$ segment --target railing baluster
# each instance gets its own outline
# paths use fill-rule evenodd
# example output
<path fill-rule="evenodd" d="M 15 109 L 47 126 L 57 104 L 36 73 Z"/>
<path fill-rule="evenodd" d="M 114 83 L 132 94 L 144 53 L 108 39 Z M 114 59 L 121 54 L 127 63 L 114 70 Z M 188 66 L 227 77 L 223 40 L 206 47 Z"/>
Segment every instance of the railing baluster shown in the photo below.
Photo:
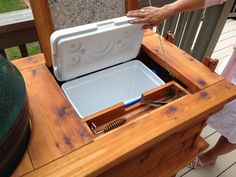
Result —
<path fill-rule="evenodd" d="M 234 4 L 232 8 L 230 13 L 229 14 L 230 19 L 231 18 L 235 18 L 236 16 L 236 2 L 234 2 Z"/>
<path fill-rule="evenodd" d="M 161 36 L 164 26 L 164 22 L 160 24 L 157 26 L 157 34 L 158 32 Z"/>
<path fill-rule="evenodd" d="M 6 50 L 0 50 L 0 53 L 3 57 L 7 58 L 5 51 Z"/>
<path fill-rule="evenodd" d="M 191 51 L 191 48 L 194 41 L 194 39 L 197 33 L 197 31 L 199 27 L 202 17 L 204 10 L 197 10 L 199 11 L 194 11 L 190 13 L 189 18 L 187 22 L 185 31 L 184 36 L 183 36 L 185 40 L 182 42 L 180 47 L 188 53 L 192 52 Z"/>
<path fill-rule="evenodd" d="M 20 45 L 19 48 L 20 48 L 21 56 L 23 57 L 27 57 L 28 55 L 28 53 L 26 45 Z"/>
<path fill-rule="evenodd" d="M 1 54 L 5 55 L 5 52 L 2 50 L 7 49 L 12 47 L 19 46 L 21 51 L 22 57 L 24 57 L 28 55 L 25 44 L 34 42 L 39 40 L 38 37 L 32 13 L 30 9 L 22 9 L 24 10 L 20 10 L 6 13 L 0 13 L 0 50 Z"/>
<path fill-rule="evenodd" d="M 212 53 L 221 33 L 228 16 L 229 13 L 234 2 L 234 0 L 227 0 L 223 5 L 219 6 L 210 7 L 206 9 L 204 21 L 203 22 L 198 37 L 194 46 L 192 56 L 200 60 L 206 56 L 211 56 Z"/>
<path fill-rule="evenodd" d="M 173 20 L 173 16 L 172 16 L 170 17 L 166 20 L 166 22 L 163 30 L 163 34 L 164 34 L 169 30 L 171 30 L 171 25 Z"/>
<path fill-rule="evenodd" d="M 170 29 L 173 34 L 174 34 L 176 28 L 179 15 L 178 13 L 177 15 L 173 16 L 173 18 Z"/>
<path fill-rule="evenodd" d="M 184 30 L 185 25 L 188 18 L 189 12 L 184 12 L 186 13 L 181 13 L 179 19 L 176 29 L 175 38 L 175 43 L 178 47 L 179 45 L 181 41 L 181 40 Z"/>

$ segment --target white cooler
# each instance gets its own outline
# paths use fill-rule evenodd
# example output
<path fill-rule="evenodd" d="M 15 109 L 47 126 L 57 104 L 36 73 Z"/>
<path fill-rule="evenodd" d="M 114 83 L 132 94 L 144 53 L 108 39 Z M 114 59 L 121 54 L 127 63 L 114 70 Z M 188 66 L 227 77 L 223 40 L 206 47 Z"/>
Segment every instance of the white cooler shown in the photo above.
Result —
<path fill-rule="evenodd" d="M 57 79 L 61 81 L 67 81 L 62 86 L 63 91 L 78 114 L 80 118 L 83 118 L 118 103 L 123 102 L 127 106 L 140 100 L 141 94 L 156 87 L 165 84 L 162 80 L 141 62 L 137 60 L 131 60 L 138 55 L 141 45 L 143 34 L 142 25 L 132 25 L 127 22 L 131 19 L 126 16 L 91 24 L 55 31 L 51 36 L 51 43 L 54 73 Z"/>

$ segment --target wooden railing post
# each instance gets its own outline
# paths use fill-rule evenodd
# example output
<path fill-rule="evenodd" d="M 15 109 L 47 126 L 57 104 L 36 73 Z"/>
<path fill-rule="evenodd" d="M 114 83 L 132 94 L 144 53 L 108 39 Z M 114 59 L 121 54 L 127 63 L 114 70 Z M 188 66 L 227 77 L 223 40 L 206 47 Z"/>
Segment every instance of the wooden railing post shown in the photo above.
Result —
<path fill-rule="evenodd" d="M 37 28 L 37 30 L 39 37 L 42 49 L 45 56 L 47 66 L 52 66 L 51 53 L 50 41 L 50 37 L 52 33 L 54 30 L 54 28 L 52 20 L 51 15 L 48 4 L 48 0 L 30 0 L 30 2 L 33 14 L 35 20 L 35 24 Z"/>
<path fill-rule="evenodd" d="M 230 11 L 235 15 L 236 3 L 234 8 L 231 10 L 234 0 L 227 0 L 224 4 L 220 5 L 213 6 L 206 9 L 205 10 L 201 9 L 197 11 L 186 12 L 170 17 L 162 24 L 157 27 L 159 33 L 164 35 L 167 30 L 173 31 L 175 38 L 175 44 L 183 50 L 191 55 L 195 58 L 200 60 L 206 56 L 211 56 L 217 42 L 221 33 Z M 152 6 L 160 7 L 166 4 L 173 2 L 175 0 L 156 0 L 152 2 Z M 149 5 L 147 0 L 139 0 L 139 8 Z"/>
<path fill-rule="evenodd" d="M 194 46 L 193 52 L 192 55 L 196 58 L 200 60 L 206 56 L 211 56 L 212 53 L 218 40 L 226 21 L 229 13 L 234 2 L 234 0 L 227 0 L 224 4 L 219 6 L 215 6 L 208 8 L 206 12 L 205 13 L 205 18 L 202 24 L 198 37 Z"/>
<path fill-rule="evenodd" d="M 125 0 L 126 13 L 127 12 L 131 10 L 135 10 L 139 8 L 138 4 L 138 0 Z"/>
<path fill-rule="evenodd" d="M 164 38 L 173 44 L 174 44 L 174 35 L 170 30 L 168 31 L 167 31 L 164 37 Z"/>
<path fill-rule="evenodd" d="M 216 68 L 219 61 L 218 59 L 213 59 L 209 57 L 205 57 L 202 61 L 202 63 L 206 66 L 213 72 L 214 72 Z"/>

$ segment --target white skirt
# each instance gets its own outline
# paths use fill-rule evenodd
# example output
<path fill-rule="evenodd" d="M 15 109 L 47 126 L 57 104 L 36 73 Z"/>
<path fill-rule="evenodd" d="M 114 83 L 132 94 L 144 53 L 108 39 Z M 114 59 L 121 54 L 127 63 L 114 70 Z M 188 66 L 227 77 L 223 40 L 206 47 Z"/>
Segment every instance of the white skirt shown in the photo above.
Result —
<path fill-rule="evenodd" d="M 209 125 L 225 137 L 227 138 L 230 143 L 235 144 L 236 144 L 236 99 L 235 99 L 230 102 L 226 104 L 222 110 L 213 115 L 208 119 L 207 124 Z M 236 72 L 235 72 L 231 81 L 232 83 L 236 85 Z"/>
<path fill-rule="evenodd" d="M 209 125 L 225 137 L 227 138 L 230 143 L 235 144 L 236 144 L 236 99 L 226 104 L 222 110 L 213 115 L 208 119 L 207 124 Z"/>

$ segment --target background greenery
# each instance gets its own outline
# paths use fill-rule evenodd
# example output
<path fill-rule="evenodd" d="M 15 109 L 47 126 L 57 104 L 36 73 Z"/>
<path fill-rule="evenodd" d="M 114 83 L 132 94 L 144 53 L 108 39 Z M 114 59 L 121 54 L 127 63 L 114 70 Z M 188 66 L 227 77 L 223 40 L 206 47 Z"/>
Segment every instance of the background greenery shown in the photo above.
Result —
<path fill-rule="evenodd" d="M 26 8 L 26 7 L 22 1 L 20 0 L 0 0 L 0 13 L 2 13 L 12 11 L 18 10 Z"/>
<path fill-rule="evenodd" d="M 21 0 L 0 0 L 0 13 L 4 13 L 12 11 L 19 10 L 26 8 L 27 8 L 23 1 Z M 7 55 L 8 60 L 13 60 L 22 57 L 20 53 L 19 47 L 13 47 L 5 50 L 5 51 Z M 38 42 L 34 42 L 26 45 L 27 47 L 28 53 L 29 55 L 33 55 L 41 52 L 40 47 Z"/>

